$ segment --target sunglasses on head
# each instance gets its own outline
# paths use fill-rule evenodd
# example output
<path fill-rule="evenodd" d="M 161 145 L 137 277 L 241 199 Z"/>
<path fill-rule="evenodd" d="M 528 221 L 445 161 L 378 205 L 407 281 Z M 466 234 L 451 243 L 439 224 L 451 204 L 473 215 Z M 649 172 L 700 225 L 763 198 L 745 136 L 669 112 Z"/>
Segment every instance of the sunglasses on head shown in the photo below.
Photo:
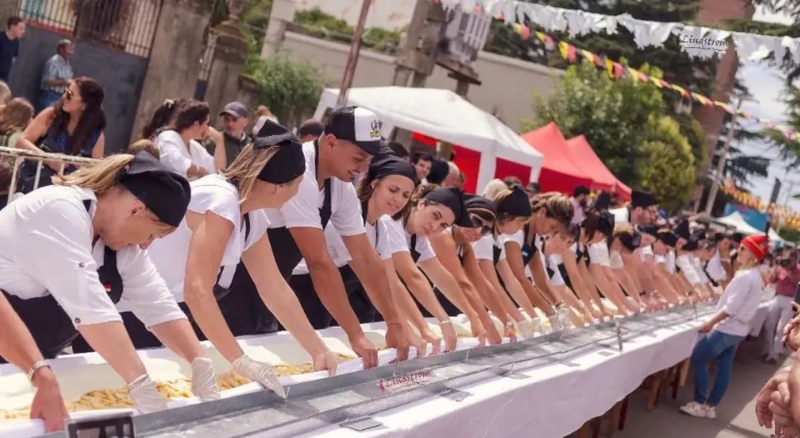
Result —
<path fill-rule="evenodd" d="M 487 223 L 479 217 L 475 215 L 471 215 L 472 221 L 476 228 L 481 228 L 481 235 L 490 235 L 493 231 L 493 224 Z"/>

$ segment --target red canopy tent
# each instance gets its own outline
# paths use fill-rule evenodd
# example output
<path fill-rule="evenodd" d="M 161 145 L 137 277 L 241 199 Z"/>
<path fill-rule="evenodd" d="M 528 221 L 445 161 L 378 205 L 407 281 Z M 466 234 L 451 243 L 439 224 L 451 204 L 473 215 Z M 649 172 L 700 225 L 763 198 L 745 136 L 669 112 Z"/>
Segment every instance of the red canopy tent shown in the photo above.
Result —
<path fill-rule="evenodd" d="M 571 158 L 574 165 L 587 175 L 591 175 L 594 182 L 592 189 L 616 193 L 622 198 L 626 200 L 630 200 L 631 190 L 628 186 L 618 180 L 597 155 L 582 134 L 567 140 L 567 154 Z"/>
<path fill-rule="evenodd" d="M 593 180 L 573 163 L 571 158 L 567 153 L 567 143 L 556 124 L 552 122 L 544 126 L 520 136 L 530 145 L 543 154 L 544 159 L 538 181 L 543 191 L 557 191 L 566 193 L 571 195 L 575 187 L 582 185 L 590 188 L 593 184 Z"/>

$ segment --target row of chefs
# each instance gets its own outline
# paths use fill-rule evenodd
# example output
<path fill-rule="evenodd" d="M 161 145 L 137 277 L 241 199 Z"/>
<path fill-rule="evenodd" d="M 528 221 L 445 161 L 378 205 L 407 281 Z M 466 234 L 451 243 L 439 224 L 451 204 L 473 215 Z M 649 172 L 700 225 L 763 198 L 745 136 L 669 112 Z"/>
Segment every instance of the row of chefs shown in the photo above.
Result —
<path fill-rule="evenodd" d="M 525 335 L 541 329 L 535 308 L 546 314 L 553 329 L 603 318 L 610 313 L 601 300 L 601 291 L 623 314 L 645 309 L 645 298 L 620 287 L 610 272 L 609 248 L 629 253 L 639 247 L 637 231 L 614 237 L 614 216 L 607 211 L 589 210 L 579 232 L 569 231 L 574 208 L 566 196 L 546 193 L 530 201 L 521 187 L 505 190 L 491 200 L 454 189 L 419 186 L 413 165 L 392 155 L 381 140 L 378 118 L 368 110 L 347 106 L 332 113 L 319 140 L 301 145 L 290 131 L 269 121 L 227 170 L 189 183 L 146 154 L 112 156 L 16 200 L 0 212 L 0 332 L 0 357 L 26 371 L 34 384 L 53 384 L 52 371 L 44 358 L 53 358 L 71 344 L 75 352 L 96 350 L 128 384 L 129 395 L 142 413 L 166 407 L 134 349 L 165 345 L 191 364 L 193 393 L 206 401 L 220 397 L 212 365 L 198 341 L 208 338 L 236 371 L 280 395 L 285 394 L 270 364 L 248 358 L 234 337 L 286 329 L 311 356 L 315 369 L 335 373 L 336 359 L 314 331 L 337 321 L 367 368 L 377 366 L 377 349 L 364 335 L 359 323 L 381 318 L 387 323 L 386 343 L 404 360 L 411 345 L 423 351 L 428 342 L 438 351 L 442 340 L 428 328 L 424 316 L 439 320 L 445 350 L 455 349 L 456 335 L 449 316 L 465 313 L 474 333 L 483 342 L 500 343 L 502 334 L 515 339 L 518 327 Z M 572 247 L 575 255 L 554 263 L 545 254 L 544 236 L 552 235 L 550 247 Z M 680 303 L 689 291 L 677 284 L 664 300 Z M 640 212 L 656 203 L 645 196 L 629 210 Z M 675 247 L 679 238 L 661 233 L 658 242 Z M 505 325 L 501 334 L 492 323 L 489 311 Z"/>

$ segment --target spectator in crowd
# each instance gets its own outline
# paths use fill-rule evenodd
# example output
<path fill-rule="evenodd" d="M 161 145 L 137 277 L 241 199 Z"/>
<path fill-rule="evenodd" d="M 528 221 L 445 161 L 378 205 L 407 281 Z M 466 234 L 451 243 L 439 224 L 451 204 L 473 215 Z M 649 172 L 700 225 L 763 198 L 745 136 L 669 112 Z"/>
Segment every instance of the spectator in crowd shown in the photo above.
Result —
<path fill-rule="evenodd" d="M 0 34 L 0 81 L 8 82 L 11 69 L 14 61 L 19 55 L 19 48 L 20 44 L 19 40 L 24 36 L 26 29 L 26 25 L 23 19 L 18 16 L 12 16 L 7 21 L 7 29 L 4 33 Z"/>
<path fill-rule="evenodd" d="M 4 157 L 0 157 L 0 211 L 6 206 L 9 201 L 9 195 L 12 176 L 13 168 L 13 163 L 11 160 Z"/>
<path fill-rule="evenodd" d="M 508 188 L 504 181 L 499 179 L 493 179 L 486 186 L 482 195 L 484 197 L 493 201 L 499 193 L 503 192 L 508 189 Z"/>
<path fill-rule="evenodd" d="M 512 188 L 516 185 L 522 186 L 522 182 L 521 181 L 518 177 L 514 176 L 508 176 L 503 179 L 503 180 L 505 184 L 506 184 L 508 188 Z"/>
<path fill-rule="evenodd" d="M 431 166 L 430 172 L 428 173 L 427 177 L 423 182 L 423 184 L 427 184 L 442 185 L 445 180 L 449 175 L 450 169 L 448 162 L 438 157 L 433 157 L 433 162 Z"/>
<path fill-rule="evenodd" d="M 584 210 L 587 206 L 590 193 L 589 188 L 583 185 L 578 185 L 573 191 L 573 195 L 570 199 L 574 209 L 574 214 L 572 220 L 572 224 L 580 224 L 584 218 Z"/>
<path fill-rule="evenodd" d="M 418 180 L 422 182 L 423 184 L 427 182 L 426 179 L 431 171 L 434 160 L 433 156 L 428 153 L 416 153 L 412 158 L 412 163 L 415 167 L 417 175 Z"/>
<path fill-rule="evenodd" d="M 156 159 L 160 160 L 160 153 L 158 149 L 152 141 L 148 139 L 141 139 L 129 145 L 126 153 L 134 156 L 140 152 L 144 151 L 150 154 L 156 158 Z"/>
<path fill-rule="evenodd" d="M 45 62 L 42 76 L 38 106 L 37 110 L 41 111 L 58 101 L 68 88 L 70 83 L 73 79 L 73 71 L 70 60 L 74 53 L 74 45 L 72 41 L 68 39 L 62 39 L 57 46 L 57 53 Z"/>
<path fill-rule="evenodd" d="M 232 102 L 227 104 L 219 114 L 223 121 L 223 128 L 222 137 L 224 148 L 220 149 L 220 152 L 224 152 L 224 157 L 219 158 L 221 167 L 226 168 L 232 163 L 242 150 L 251 140 L 245 131 L 245 129 L 249 123 L 249 112 L 245 105 L 239 102 Z M 216 156 L 215 151 L 217 149 L 214 138 L 211 134 L 204 144 L 209 154 Z"/>
<path fill-rule="evenodd" d="M 447 163 L 449 170 L 447 175 L 445 179 L 441 184 L 442 187 L 459 187 L 459 176 L 461 172 L 457 165 L 452 161 L 448 161 Z"/>
<path fill-rule="evenodd" d="M 797 251 L 791 250 L 785 255 L 779 258 L 777 266 L 773 267 L 767 278 L 769 283 L 774 284 L 776 293 L 768 312 L 764 328 L 766 333 L 764 355 L 765 361 L 776 364 L 780 361 L 783 348 L 783 330 L 793 315 L 793 304 L 797 287 L 800 282 L 800 267 L 798 267 Z"/>
<path fill-rule="evenodd" d="M 23 134 L 23 132 L 29 124 L 33 116 L 33 107 L 25 98 L 14 98 L 0 110 L 0 146 L 14 148 Z"/>
<path fill-rule="evenodd" d="M 13 97 L 11 91 L 6 82 L 0 81 L 0 109 L 5 106 L 12 97 Z"/>
<path fill-rule="evenodd" d="M 463 190 L 466 183 L 467 178 L 464 172 L 459 172 L 457 179 L 456 187 L 457 187 Z"/>
<path fill-rule="evenodd" d="M 409 160 L 409 152 L 407 148 L 402 144 L 398 142 L 392 141 L 387 142 L 388 147 L 392 150 L 392 153 L 396 156 L 405 160 Z"/>
<path fill-rule="evenodd" d="M 148 139 L 152 141 L 163 131 L 173 128 L 178 109 L 187 103 L 187 99 L 166 99 L 154 112 L 152 117 L 143 128 L 141 134 L 141 139 Z"/>
<path fill-rule="evenodd" d="M 324 130 L 324 125 L 321 121 L 314 119 L 309 119 L 304 122 L 298 129 L 297 134 L 298 139 L 303 143 L 311 142 L 317 140 L 322 134 Z"/>
<path fill-rule="evenodd" d="M 525 189 L 525 190 L 528 195 L 530 199 L 531 198 L 541 193 L 541 189 L 540 185 L 536 182 L 530 182 Z"/>
<path fill-rule="evenodd" d="M 174 171 L 191 179 L 199 178 L 215 171 L 214 159 L 195 139 L 204 139 L 207 135 L 210 109 L 205 102 L 190 100 L 179 108 L 176 115 L 173 129 L 169 129 L 162 132 L 157 136 L 154 142 L 159 150 L 161 162 Z"/>
<path fill-rule="evenodd" d="M 17 147 L 34 151 L 55 153 L 99 159 L 104 157 L 105 138 L 103 132 L 106 125 L 106 120 L 102 105 L 104 98 L 104 88 L 94 79 L 86 77 L 78 77 L 67 88 L 62 98 L 36 116 L 16 143 Z M 21 192 L 26 193 L 34 189 L 36 185 L 36 165 L 27 160 L 21 169 Z M 51 177 L 61 170 L 62 162 L 48 160 L 44 162 L 50 169 L 43 169 L 38 186 L 51 185 Z M 76 166 L 68 165 L 64 167 L 64 173 L 72 173 Z"/>
<path fill-rule="evenodd" d="M 254 138 L 263 126 L 266 120 L 270 120 L 276 123 L 279 123 L 276 117 L 270 110 L 267 106 L 263 105 L 259 105 L 256 110 L 254 114 L 255 121 L 254 125 L 252 129 L 252 134 Z"/>

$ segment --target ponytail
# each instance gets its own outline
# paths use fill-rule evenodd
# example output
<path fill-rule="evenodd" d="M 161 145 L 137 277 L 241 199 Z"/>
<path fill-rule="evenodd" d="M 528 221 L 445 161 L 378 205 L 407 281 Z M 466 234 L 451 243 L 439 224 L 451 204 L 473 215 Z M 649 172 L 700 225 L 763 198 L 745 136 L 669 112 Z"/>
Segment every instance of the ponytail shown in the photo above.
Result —
<path fill-rule="evenodd" d="M 107 193 L 117 185 L 120 176 L 126 166 L 134 159 L 134 155 L 124 154 L 117 154 L 105 158 L 90 167 L 84 167 L 68 175 L 57 175 L 52 178 L 55 185 L 68 186 L 76 186 L 91 190 L 98 196 Z"/>

